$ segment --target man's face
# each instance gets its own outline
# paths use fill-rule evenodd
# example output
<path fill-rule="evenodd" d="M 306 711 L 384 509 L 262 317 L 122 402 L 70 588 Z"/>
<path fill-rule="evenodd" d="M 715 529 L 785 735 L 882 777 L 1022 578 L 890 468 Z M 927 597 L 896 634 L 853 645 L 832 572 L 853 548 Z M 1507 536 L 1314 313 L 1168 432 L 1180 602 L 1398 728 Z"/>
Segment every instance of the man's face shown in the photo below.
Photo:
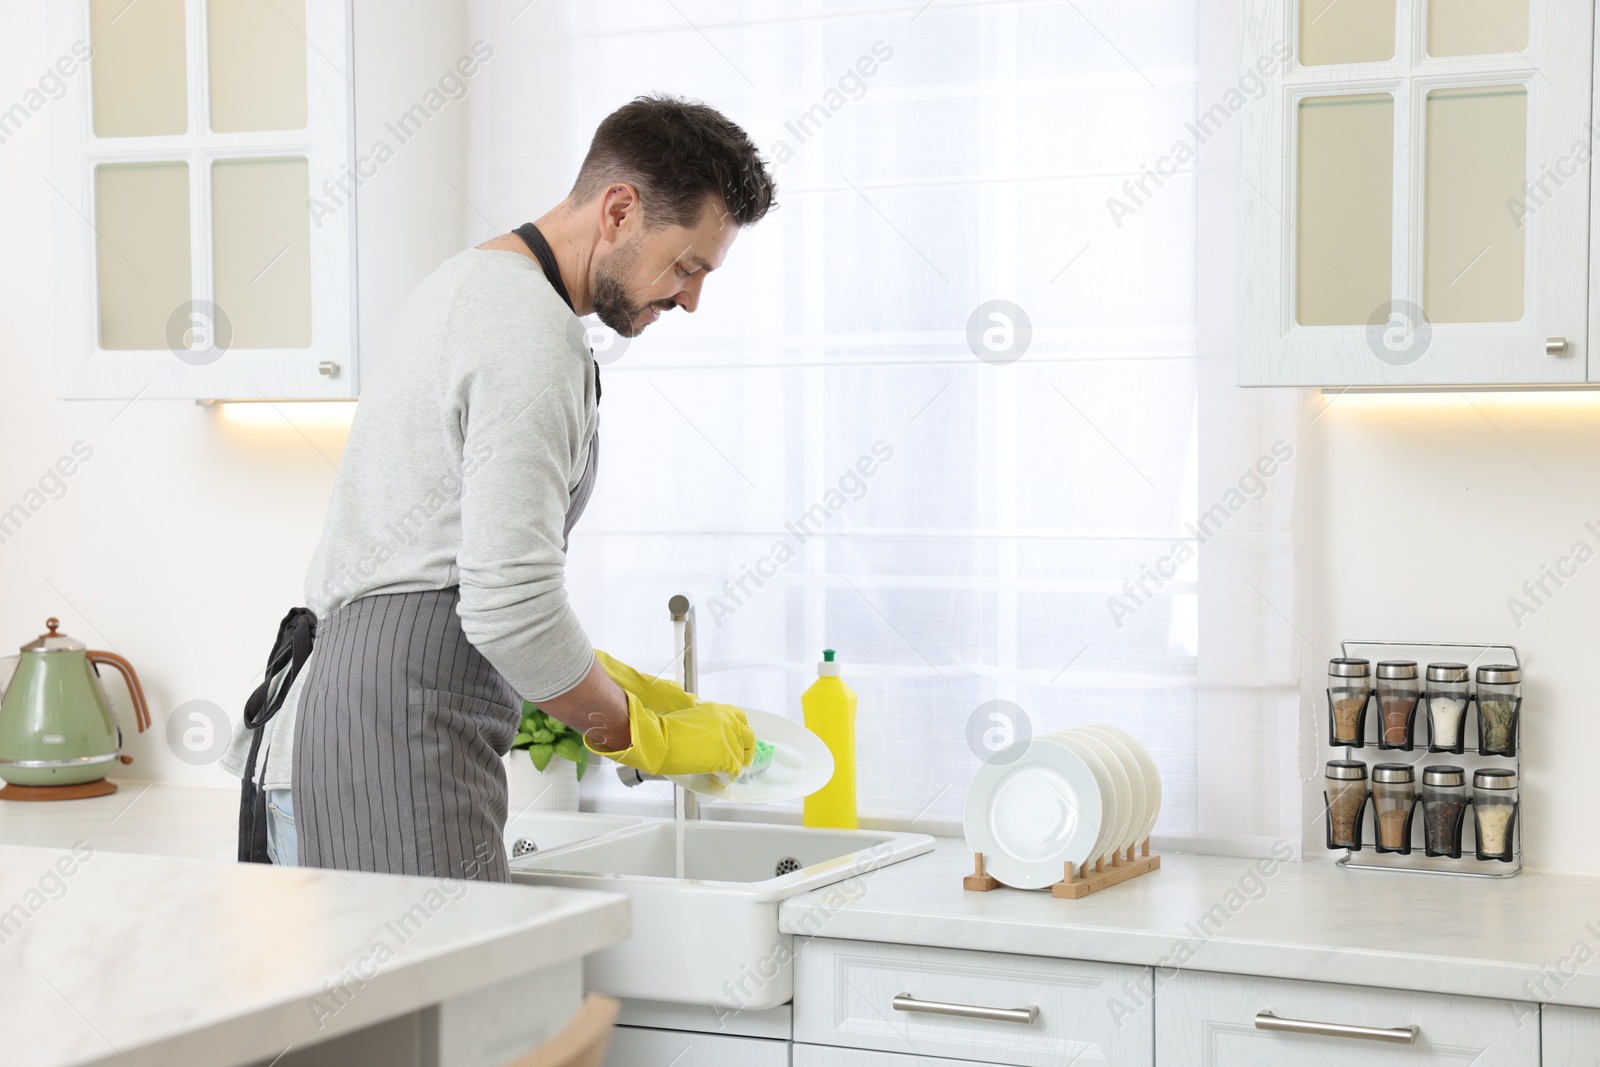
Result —
<path fill-rule="evenodd" d="M 692 313 L 698 305 L 705 274 L 720 266 L 739 231 L 737 225 L 728 217 L 719 197 L 709 196 L 699 220 L 693 227 L 671 226 L 650 230 L 635 213 L 606 256 L 595 259 L 592 302 L 599 320 L 623 337 L 634 337 L 674 305 Z"/>

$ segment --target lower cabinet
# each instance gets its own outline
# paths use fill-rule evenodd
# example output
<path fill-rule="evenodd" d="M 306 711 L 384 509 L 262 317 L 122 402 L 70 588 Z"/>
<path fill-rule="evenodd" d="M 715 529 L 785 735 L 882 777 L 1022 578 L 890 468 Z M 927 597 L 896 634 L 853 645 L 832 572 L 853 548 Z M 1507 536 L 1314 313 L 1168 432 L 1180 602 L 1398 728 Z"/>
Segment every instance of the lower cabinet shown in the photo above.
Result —
<path fill-rule="evenodd" d="M 805 1044 L 904 1054 L 930 1062 L 949 1060 L 1034 1067 L 1149 1067 L 1153 1056 L 1154 1016 L 1149 997 L 1150 968 L 987 952 L 817 938 L 799 943 L 795 964 L 794 1041 Z M 903 1064 L 911 1061 L 894 1059 L 812 1060 L 817 1063 Z"/>
<path fill-rule="evenodd" d="M 827 1046 L 796 1044 L 793 1049 L 792 1067 L 971 1067 L 971 1061 L 966 1061 Z"/>
<path fill-rule="evenodd" d="M 1181 972 L 1160 984 L 1156 992 L 1156 1064 L 1165 1067 L 1454 1067 L 1538 1067 L 1541 1061 L 1539 1008 L 1529 1003 L 1199 972 Z M 1415 1027 L 1413 1043 L 1385 1040 Z M 1543 1062 L 1561 1067 L 1581 1061 L 1547 1056 Z M 1300 1032 L 1273 1029 L 1287 1021 L 1298 1023 Z"/>
<path fill-rule="evenodd" d="M 1544 1063 L 1550 1067 L 1600 1067 L 1600 1010 L 1550 1005 L 1542 1008 L 1542 1036 Z"/>
<path fill-rule="evenodd" d="M 604 1067 L 751 1067 L 790 1067 L 790 1044 L 786 1041 L 623 1026 L 614 1028 Z"/>
<path fill-rule="evenodd" d="M 813 938 L 797 945 L 792 1031 L 784 1008 L 718 1018 L 719 1033 L 675 1028 L 710 1025 L 691 1009 L 629 1002 L 610 1046 L 606 1067 L 971 1067 L 975 1064 L 1059 1067 L 1540 1067 L 1600 1067 L 1600 1011 L 1513 1001 L 1184 970 L 1151 986 L 1150 968 L 987 952 Z"/>

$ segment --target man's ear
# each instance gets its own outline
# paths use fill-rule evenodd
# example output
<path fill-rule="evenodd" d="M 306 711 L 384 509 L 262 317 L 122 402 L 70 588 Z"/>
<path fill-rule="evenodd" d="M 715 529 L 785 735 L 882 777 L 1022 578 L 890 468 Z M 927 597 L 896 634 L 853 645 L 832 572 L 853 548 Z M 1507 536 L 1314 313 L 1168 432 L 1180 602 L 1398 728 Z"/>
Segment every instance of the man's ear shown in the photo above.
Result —
<path fill-rule="evenodd" d="M 602 240 L 614 243 L 642 228 L 642 206 L 637 190 L 630 184 L 618 182 L 608 187 L 600 198 L 600 236 Z"/>

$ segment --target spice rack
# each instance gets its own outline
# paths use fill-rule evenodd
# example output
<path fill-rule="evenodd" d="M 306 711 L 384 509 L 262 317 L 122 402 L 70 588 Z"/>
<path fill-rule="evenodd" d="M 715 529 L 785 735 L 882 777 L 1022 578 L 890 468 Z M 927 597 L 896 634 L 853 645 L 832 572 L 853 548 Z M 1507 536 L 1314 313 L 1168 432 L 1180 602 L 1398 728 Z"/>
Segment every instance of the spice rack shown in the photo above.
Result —
<path fill-rule="evenodd" d="M 1344 751 L 1341 759 L 1411 764 L 1420 788 L 1425 768 L 1445 764 L 1462 767 L 1469 783 L 1475 771 L 1501 767 L 1515 772 L 1520 783 L 1520 697 L 1515 704 L 1510 725 L 1510 739 L 1504 754 L 1480 755 L 1482 712 L 1475 692 L 1468 700 L 1458 731 L 1461 750 L 1430 751 L 1431 725 L 1428 715 L 1427 687 L 1425 683 L 1407 732 L 1412 741 L 1404 745 L 1384 744 L 1385 720 L 1375 689 L 1360 712 L 1360 746 L 1340 743 L 1329 725 L 1330 747 Z M 1373 798 L 1367 797 L 1356 816 L 1360 824 L 1372 823 L 1371 842 L 1357 832 L 1363 848 L 1347 849 L 1336 865 L 1353 869 L 1402 871 L 1482 878 L 1510 878 L 1520 873 L 1523 866 L 1520 804 L 1510 830 L 1512 860 L 1479 860 L 1468 842 L 1476 840 L 1476 823 L 1470 802 L 1462 812 L 1461 857 L 1425 855 L 1425 816 L 1420 802 L 1413 809 L 1405 829 L 1411 852 L 1379 851 L 1377 819 Z M 1522 668 L 1516 648 L 1510 645 L 1353 640 L 1341 642 L 1341 656 L 1373 660 L 1414 660 L 1422 670 L 1430 663 L 1453 660 L 1467 663 L 1470 677 L 1481 664 L 1507 663 Z M 1331 719 L 1334 709 L 1330 693 L 1327 713 Z"/>

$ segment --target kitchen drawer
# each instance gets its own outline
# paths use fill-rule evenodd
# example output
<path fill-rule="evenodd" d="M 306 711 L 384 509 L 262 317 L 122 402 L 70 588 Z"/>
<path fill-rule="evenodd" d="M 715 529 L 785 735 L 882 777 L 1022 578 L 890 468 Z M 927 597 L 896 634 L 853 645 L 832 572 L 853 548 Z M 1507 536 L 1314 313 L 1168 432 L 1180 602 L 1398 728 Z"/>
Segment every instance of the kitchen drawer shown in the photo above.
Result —
<path fill-rule="evenodd" d="M 1188 971 L 1162 983 L 1156 993 L 1156 1058 L 1161 1067 L 1441 1067 L 1537 1067 L 1540 1063 L 1539 1015 L 1525 1004 L 1489 999 Z M 1265 1011 L 1284 1019 L 1388 1029 L 1417 1026 L 1416 1043 L 1404 1045 L 1351 1036 L 1327 1036 L 1259 1030 L 1256 1017 Z"/>
<path fill-rule="evenodd" d="M 604 1067 L 749 1067 L 790 1067 L 789 1042 L 783 1041 L 620 1026 L 614 1028 Z"/>
<path fill-rule="evenodd" d="M 1151 1064 L 1153 1044 L 1153 1015 L 1147 995 L 1129 994 L 1150 982 L 1148 968 L 973 951 L 815 938 L 800 944 L 796 959 L 794 1033 L 797 1042 L 1031 1067 Z M 1007 1021 L 898 1010 L 893 1003 L 902 993 L 924 1002 L 1006 1009 L 1037 1008 L 1033 1021 Z"/>
<path fill-rule="evenodd" d="M 970 1067 L 970 1062 L 966 1061 L 829 1046 L 797 1044 L 793 1047 L 792 1067 Z"/>
<path fill-rule="evenodd" d="M 1546 1005 L 1541 1009 L 1542 1041 L 1544 1063 L 1549 1067 L 1600 1067 L 1600 1010 L 1554 1005 Z"/>

